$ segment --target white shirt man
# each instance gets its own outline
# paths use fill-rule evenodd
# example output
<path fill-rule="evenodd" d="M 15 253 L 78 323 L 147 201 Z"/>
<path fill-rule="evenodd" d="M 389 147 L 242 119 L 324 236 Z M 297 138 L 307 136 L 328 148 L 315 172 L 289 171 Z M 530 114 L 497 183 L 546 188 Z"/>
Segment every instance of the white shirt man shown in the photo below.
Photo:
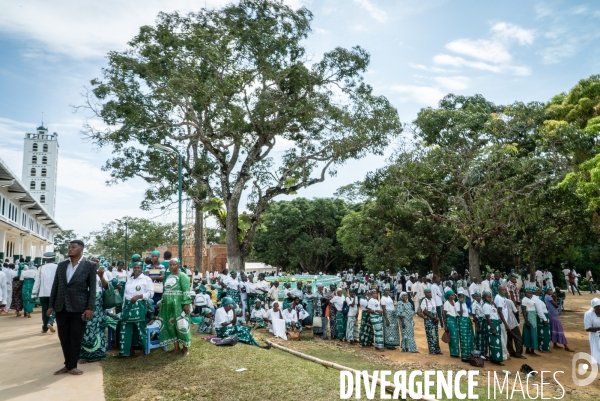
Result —
<path fill-rule="evenodd" d="M 552 273 L 548 270 L 545 271 L 544 277 L 546 281 L 546 285 L 553 289 L 554 289 L 553 282 L 553 277 Z"/>
<path fill-rule="evenodd" d="M 492 292 L 489 279 L 486 276 L 486 279 L 482 281 L 481 286 L 481 292 Z"/>
<path fill-rule="evenodd" d="M 0 306 L 4 306 L 6 309 L 10 307 L 10 305 L 6 305 L 7 300 L 8 296 L 6 280 L 6 274 L 2 271 L 0 269 Z"/>
<path fill-rule="evenodd" d="M 58 265 L 54 263 L 46 263 L 40 267 L 37 273 L 35 280 L 34 286 L 32 292 L 32 298 L 49 298 L 50 296 L 54 279 Z"/>
<path fill-rule="evenodd" d="M 443 294 L 440 285 L 433 283 L 431 287 L 432 299 L 436 307 L 440 307 L 443 306 L 444 301 L 443 300 Z"/>
<path fill-rule="evenodd" d="M 7 267 L 2 267 L 2 271 L 5 273 L 6 283 L 6 306 L 7 310 L 11 308 L 10 307 L 12 300 L 12 282 L 14 277 L 16 277 L 17 272 L 16 274 L 15 270 Z"/>
<path fill-rule="evenodd" d="M 536 281 L 538 285 L 540 288 L 543 287 L 543 273 L 538 269 L 537 271 L 536 269 L 535 275 Z"/>
<path fill-rule="evenodd" d="M 271 304 L 272 303 L 279 300 L 279 287 L 273 286 L 271 286 L 268 290 L 267 297 L 271 300 Z M 257 293 L 261 293 L 258 290 L 260 288 L 259 285 L 260 282 L 257 282 L 257 289 Z"/>
<path fill-rule="evenodd" d="M 150 277 L 143 274 L 141 274 L 135 279 L 133 275 L 129 275 L 125 287 L 124 297 L 127 302 L 137 295 L 142 295 L 143 300 L 147 300 L 152 298 L 154 294 L 154 285 Z"/>
<path fill-rule="evenodd" d="M 568 276 L 570 273 L 570 269 L 566 267 L 563 270 L 562 268 L 562 272 L 564 276 L 567 287 L 568 287 L 569 280 Z"/>
<path fill-rule="evenodd" d="M 412 286 L 412 297 L 414 301 L 414 305 L 415 313 L 417 312 L 420 300 L 422 299 L 421 292 L 422 294 L 422 283 L 418 281 L 416 281 Z"/>
<path fill-rule="evenodd" d="M 298 315 L 296 310 L 292 308 L 292 309 L 287 308 L 282 311 L 283 320 L 287 323 L 285 324 L 290 323 L 293 327 L 298 320 Z"/>
<path fill-rule="evenodd" d="M 472 282 L 469 287 L 469 295 L 472 299 L 473 295 L 473 294 L 477 293 L 482 294 L 482 291 L 481 284 Z"/>

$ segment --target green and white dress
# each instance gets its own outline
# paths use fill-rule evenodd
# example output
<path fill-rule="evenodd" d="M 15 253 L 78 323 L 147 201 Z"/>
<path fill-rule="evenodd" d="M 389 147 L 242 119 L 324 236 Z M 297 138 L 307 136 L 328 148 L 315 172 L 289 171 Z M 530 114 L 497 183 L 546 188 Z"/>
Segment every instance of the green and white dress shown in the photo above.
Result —
<path fill-rule="evenodd" d="M 502 363 L 504 359 L 503 356 L 503 351 L 501 331 L 501 326 L 502 322 L 499 315 L 495 305 L 485 302 L 483 308 L 484 313 L 486 317 L 489 317 L 495 331 L 496 335 L 493 334 L 492 327 L 488 325 L 488 334 L 489 342 L 490 360 L 493 362 L 498 363 Z"/>
<path fill-rule="evenodd" d="M 457 318 L 457 313 L 454 304 L 447 300 L 444 304 L 444 311 L 446 311 L 446 328 L 448 331 L 450 336 L 449 349 L 450 355 L 456 357 L 460 357 L 459 338 L 459 334 Z"/>
<path fill-rule="evenodd" d="M 160 307 L 158 320 L 160 327 L 160 336 L 161 346 L 166 346 L 178 342 L 181 346 L 190 347 L 191 343 L 190 318 L 188 314 L 183 313 L 183 305 L 190 305 L 192 302 L 189 294 L 190 288 L 190 281 L 186 274 L 180 272 L 176 275 L 169 275 L 164 282 L 164 290 L 162 300 Z"/>
<path fill-rule="evenodd" d="M 413 304 L 407 301 L 406 303 L 401 300 L 397 302 L 397 315 L 400 321 L 399 323 L 401 330 L 402 335 L 401 346 L 401 350 L 404 352 L 417 352 L 417 347 L 414 336 L 414 309 Z M 402 329 L 402 319 L 403 319 L 405 327 Z"/>
<path fill-rule="evenodd" d="M 146 317 L 148 309 L 148 300 L 152 299 L 153 293 L 153 281 L 147 276 L 142 274 L 136 278 L 129 277 L 124 289 L 124 298 L 120 317 L 119 350 L 120 355 L 125 356 L 130 356 L 131 345 L 140 346 L 145 349 L 147 344 Z M 131 299 L 138 295 L 142 295 L 143 299 L 137 301 L 132 303 Z"/>
<path fill-rule="evenodd" d="M 107 326 L 106 319 L 106 313 L 103 304 L 103 299 L 102 295 L 104 290 L 100 280 L 96 275 L 96 298 L 94 314 L 92 319 L 87 322 L 86 329 L 84 334 L 80 351 L 79 359 L 88 362 L 102 361 L 106 359 L 106 338 L 105 331 Z M 112 286 L 109 282 L 109 290 L 113 290 Z"/>
<path fill-rule="evenodd" d="M 470 361 L 471 352 L 474 348 L 474 334 L 471 320 L 469 314 L 468 308 L 466 302 L 462 302 L 462 315 L 459 313 L 461 304 L 460 301 L 455 301 L 455 308 L 458 315 L 457 320 L 459 329 L 461 356 L 462 361 Z"/>
<path fill-rule="evenodd" d="M 385 308 L 388 320 L 390 324 L 388 326 L 384 318 L 384 341 L 385 347 L 389 349 L 393 349 L 400 345 L 400 338 L 398 322 L 399 319 L 396 313 L 393 300 L 391 297 L 382 296 L 380 302 L 382 309 Z"/>

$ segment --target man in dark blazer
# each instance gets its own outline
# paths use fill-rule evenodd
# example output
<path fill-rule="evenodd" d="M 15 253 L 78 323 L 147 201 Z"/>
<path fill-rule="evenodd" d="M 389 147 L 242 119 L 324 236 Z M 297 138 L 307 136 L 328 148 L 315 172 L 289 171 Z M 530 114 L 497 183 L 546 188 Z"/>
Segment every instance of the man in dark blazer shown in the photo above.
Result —
<path fill-rule="evenodd" d="M 85 332 L 87 321 L 92 319 L 95 310 L 96 290 L 96 265 L 83 257 L 84 243 L 78 239 L 70 242 L 68 249 L 68 259 L 58 264 L 49 301 L 48 316 L 55 312 L 59 338 L 65 361 L 64 367 L 53 374 L 58 375 L 66 373 L 78 375 L 84 374 L 80 369 L 76 369 L 83 337 Z"/>

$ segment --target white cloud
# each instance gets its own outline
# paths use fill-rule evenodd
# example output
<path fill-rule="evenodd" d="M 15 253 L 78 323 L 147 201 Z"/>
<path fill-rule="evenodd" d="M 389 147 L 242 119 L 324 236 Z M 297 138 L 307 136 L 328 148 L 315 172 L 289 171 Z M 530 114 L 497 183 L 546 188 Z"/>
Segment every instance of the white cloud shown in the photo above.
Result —
<path fill-rule="evenodd" d="M 548 47 L 541 51 L 542 61 L 545 64 L 554 64 L 558 63 L 563 59 L 571 57 L 576 54 L 578 45 L 576 39 L 568 42 Z"/>
<path fill-rule="evenodd" d="M 427 86 L 405 85 L 396 85 L 391 88 L 393 91 L 404 94 L 408 95 L 408 100 L 412 100 L 418 103 L 423 104 L 429 106 L 436 106 L 441 99 L 445 96 L 445 93 L 434 87 Z"/>
<path fill-rule="evenodd" d="M 508 23 L 504 22 L 499 22 L 491 27 L 491 31 L 499 38 L 506 40 L 510 40 L 514 39 L 521 45 L 528 45 L 533 43 L 535 36 L 534 31 L 525 29 L 513 24 Z"/>
<path fill-rule="evenodd" d="M 544 3 L 539 3 L 537 4 L 536 4 L 534 9 L 536 14 L 536 18 L 543 18 L 548 17 L 553 15 L 553 11 L 551 7 Z"/>
<path fill-rule="evenodd" d="M 461 57 L 444 54 L 440 54 L 433 57 L 433 62 L 442 65 L 448 65 L 459 68 L 462 67 L 467 67 L 475 69 L 497 73 L 502 73 L 506 72 L 521 76 L 527 76 L 531 74 L 531 70 L 528 66 L 508 65 L 498 65 L 487 63 L 480 61 L 473 61 L 467 60 Z"/>
<path fill-rule="evenodd" d="M 362 8 L 367 11 L 372 18 L 381 23 L 385 23 L 387 21 L 388 17 L 387 13 L 383 10 L 377 7 L 372 3 L 368 0 L 354 0 L 354 3 L 358 5 Z"/>
<path fill-rule="evenodd" d="M 584 5 L 580 5 L 571 9 L 571 14 L 578 15 L 584 14 L 588 13 L 588 7 Z"/>
<path fill-rule="evenodd" d="M 315 33 L 323 35 L 329 34 L 330 32 L 328 30 L 320 28 L 316 28 L 315 31 Z"/>
<path fill-rule="evenodd" d="M 443 87 L 451 91 L 460 91 L 465 89 L 469 87 L 470 78 L 463 76 L 459 76 L 445 77 L 439 76 L 434 78 L 434 80 Z"/>
<path fill-rule="evenodd" d="M 511 61 L 512 57 L 506 48 L 504 44 L 496 41 L 483 40 L 459 39 L 446 44 L 445 47 L 452 52 L 494 63 L 506 63 Z"/>
<path fill-rule="evenodd" d="M 426 71 L 439 72 L 452 72 L 452 70 L 444 69 L 437 67 L 428 67 L 424 65 L 421 64 L 409 63 L 409 66 L 415 69 Z"/>
<path fill-rule="evenodd" d="M 42 0 L 31 0 L 26 2 L 4 2 L 0 16 L 0 31 L 19 36 L 32 43 L 24 50 L 29 54 L 36 52 L 47 52 L 60 54 L 75 58 L 102 57 L 110 50 L 123 50 L 130 39 L 138 33 L 140 26 L 154 23 L 157 14 L 161 11 L 169 12 L 177 10 L 183 13 L 200 10 L 204 3 L 192 0 L 172 0 L 168 2 L 158 0 L 132 1 L 107 0 L 100 2 L 76 2 L 61 0 L 49 2 Z M 208 8 L 219 7 L 229 3 L 229 0 L 207 0 Z"/>

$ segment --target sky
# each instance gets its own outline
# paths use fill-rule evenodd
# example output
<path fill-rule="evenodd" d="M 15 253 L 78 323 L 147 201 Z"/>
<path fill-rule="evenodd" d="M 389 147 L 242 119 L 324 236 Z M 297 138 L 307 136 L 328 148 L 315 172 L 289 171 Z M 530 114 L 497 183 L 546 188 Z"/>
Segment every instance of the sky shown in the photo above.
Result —
<path fill-rule="evenodd" d="M 285 0 L 294 8 L 305 6 L 313 12 L 312 35 L 305 41 L 310 57 L 316 61 L 326 52 L 336 47 L 361 46 L 371 54 L 371 65 L 364 78 L 377 94 L 386 96 L 398 110 L 402 122 L 410 124 L 422 107 L 433 107 L 448 93 L 466 95 L 481 94 L 498 105 L 521 101 L 546 101 L 556 94 L 567 91 L 581 79 L 600 72 L 600 9 L 595 2 L 562 1 L 542 2 L 528 1 L 478 2 L 462 0 Z M 0 0 L 0 157 L 20 176 L 22 168 L 23 140 L 25 132 L 34 132 L 42 119 L 51 132 L 57 132 L 60 145 L 56 218 L 63 229 L 72 229 L 81 236 L 100 229 L 103 223 L 125 216 L 147 217 L 166 222 L 176 220 L 176 215 L 141 211 L 139 207 L 146 185 L 139 179 L 106 187 L 108 174 L 100 169 L 110 155 L 110 149 L 97 149 L 80 135 L 88 115 L 76 109 L 85 102 L 83 94 L 91 79 L 99 77 L 109 51 L 123 51 L 142 25 L 152 24 L 160 11 L 191 12 L 203 7 L 216 8 L 231 2 L 222 0 L 154 0 L 102 1 L 30 0 L 23 2 Z M 332 196 L 337 188 L 361 179 L 369 172 L 385 165 L 386 159 L 400 143 L 390 143 L 385 156 L 372 156 L 340 166 L 336 176 L 297 193 L 307 198 Z"/>

